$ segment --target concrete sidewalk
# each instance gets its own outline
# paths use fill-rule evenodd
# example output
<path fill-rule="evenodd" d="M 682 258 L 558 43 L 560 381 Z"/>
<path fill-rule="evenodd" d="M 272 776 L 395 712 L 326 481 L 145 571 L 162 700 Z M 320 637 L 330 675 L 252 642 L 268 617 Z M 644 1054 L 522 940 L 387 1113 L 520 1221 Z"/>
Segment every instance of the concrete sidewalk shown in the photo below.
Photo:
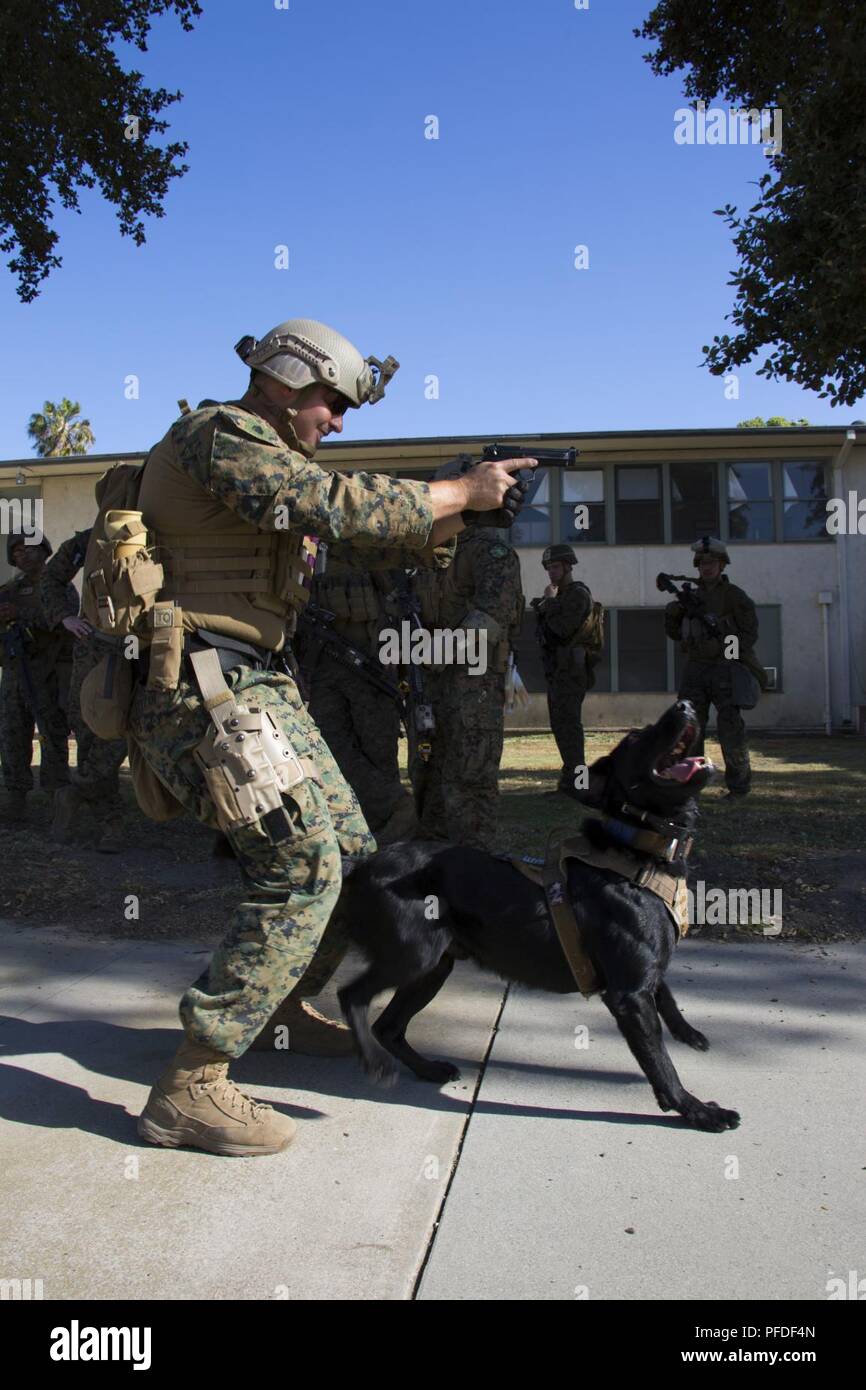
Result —
<path fill-rule="evenodd" d="M 411 1296 L 465 1126 L 480 1062 L 487 1048 L 505 987 L 464 967 L 416 1029 L 422 1046 L 459 1061 L 463 1077 L 441 1091 L 408 1075 L 391 1091 L 370 1086 L 354 1058 L 330 1060 L 248 1053 L 232 1072 L 248 1093 L 273 1102 L 300 1121 L 297 1139 L 284 1154 L 256 1159 L 226 1159 L 186 1150 L 162 1150 L 139 1142 L 134 1125 L 150 1086 L 178 1040 L 177 998 L 200 970 L 208 952 L 174 944 L 97 941 L 8 925 L 0 930 L 0 1121 L 4 1200 L 0 1214 L 0 1279 L 42 1279 L 45 1299 L 405 1299 Z M 322 1006 L 336 1014 L 330 991 Z"/>
<path fill-rule="evenodd" d="M 668 977 L 688 1021 L 709 1035 L 711 1050 L 703 1055 L 671 1041 L 669 1050 L 687 1090 L 741 1112 L 741 1128 L 717 1135 L 694 1132 L 660 1110 L 603 1004 L 511 990 L 419 1293 L 422 1299 L 777 1299 L 826 1300 L 828 1279 L 866 1273 L 863 1125 L 866 949 L 862 946 L 792 946 L 782 942 L 718 945 L 696 941 L 681 948 Z M 575 1026 L 588 1026 L 588 1048 L 576 1048 Z"/>
<path fill-rule="evenodd" d="M 410 1034 L 419 1051 L 459 1061 L 463 1078 L 441 1091 L 406 1074 L 392 1091 L 370 1087 L 355 1061 L 247 1054 L 234 1073 L 245 1089 L 300 1119 L 299 1137 L 284 1154 L 256 1160 L 156 1149 L 138 1142 L 134 1120 L 177 1037 L 176 1000 L 208 953 L 177 944 L 116 942 L 0 927 L 0 1151 L 6 1199 L 0 1213 L 0 1279 L 42 1279 L 45 1299 L 408 1299 L 426 1258 L 419 1296 L 425 1299 L 825 1299 L 830 1277 L 866 1274 L 862 1137 L 865 948 L 689 942 L 676 957 L 670 980 L 687 1018 L 711 1037 L 707 1055 L 671 1042 L 670 1051 L 688 1090 L 742 1112 L 741 1128 L 721 1135 L 698 1134 L 662 1113 L 602 1003 L 511 990 L 475 1102 L 476 1079 L 499 1013 L 504 986 L 463 964 Z"/>

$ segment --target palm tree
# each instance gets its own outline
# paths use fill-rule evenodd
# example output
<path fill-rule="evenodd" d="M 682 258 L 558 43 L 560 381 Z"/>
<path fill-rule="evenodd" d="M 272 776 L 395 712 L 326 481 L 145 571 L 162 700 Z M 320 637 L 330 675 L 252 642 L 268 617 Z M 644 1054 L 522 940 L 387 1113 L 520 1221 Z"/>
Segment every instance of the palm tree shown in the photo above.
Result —
<path fill-rule="evenodd" d="M 59 405 L 46 400 L 42 412 L 31 415 L 28 427 L 28 435 L 34 441 L 35 451 L 40 457 L 85 454 L 95 443 L 94 435 L 88 420 L 75 421 L 81 410 L 80 404 L 63 397 Z"/>

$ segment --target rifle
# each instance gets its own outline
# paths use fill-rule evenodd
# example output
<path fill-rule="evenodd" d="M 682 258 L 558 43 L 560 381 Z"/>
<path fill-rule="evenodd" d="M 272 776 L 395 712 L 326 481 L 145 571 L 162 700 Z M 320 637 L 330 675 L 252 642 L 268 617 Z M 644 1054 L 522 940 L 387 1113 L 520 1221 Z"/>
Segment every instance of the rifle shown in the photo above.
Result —
<path fill-rule="evenodd" d="M 0 635 L 0 645 L 2 645 L 2 665 L 12 661 L 19 661 L 24 682 L 26 702 L 32 714 L 36 716 L 38 700 L 27 657 L 27 645 L 32 643 L 32 633 L 18 621 L 10 621 Z"/>
<path fill-rule="evenodd" d="M 552 638 L 546 627 L 539 606 L 542 600 L 539 596 L 530 601 L 530 607 L 534 610 L 536 626 L 536 639 L 540 649 L 543 669 L 545 677 L 549 682 L 555 670 L 555 651 L 558 644 Z"/>
<path fill-rule="evenodd" d="M 406 720 L 406 710 L 404 697 L 399 686 L 384 675 L 382 667 L 377 658 L 359 649 L 331 627 L 336 615 L 329 611 L 309 603 L 300 614 L 298 620 L 298 635 L 303 642 L 301 664 L 308 682 L 321 652 L 325 651 L 346 666 L 364 676 L 375 688 L 388 695 L 397 704 L 401 719 Z"/>
<path fill-rule="evenodd" d="M 518 458 L 533 458 L 546 467 L 575 469 L 578 452 L 575 448 L 555 449 L 535 449 L 531 447 L 520 447 L 499 443 L 485 445 L 480 459 L 474 459 L 468 454 L 459 454 L 451 463 L 452 472 L 439 471 L 438 478 L 462 476 L 467 471 L 482 462 Z M 501 509 L 487 512 L 468 510 L 461 513 L 465 524 L 477 524 L 501 528 L 510 527 L 521 509 L 530 484 L 534 475 L 531 470 L 522 470 L 514 474 L 515 483 L 506 493 Z"/>
<path fill-rule="evenodd" d="M 414 743 L 414 750 L 424 764 L 428 763 L 432 753 L 432 740 L 436 728 L 433 707 L 425 695 L 423 678 L 420 667 L 415 663 L 410 661 L 407 668 L 408 679 L 400 683 L 405 697 L 407 718 L 406 723 L 407 734 Z M 409 622 L 411 632 L 424 630 L 418 597 L 412 590 L 410 575 L 403 571 L 397 571 L 395 589 L 399 614 L 402 619 Z"/>
<path fill-rule="evenodd" d="M 672 593 L 683 608 L 687 617 L 696 619 L 702 623 L 705 629 L 712 637 L 720 639 L 722 635 L 718 617 L 706 611 L 706 602 L 703 596 L 697 592 L 694 582 L 690 576 L 673 575 L 660 572 L 656 578 L 656 586 L 659 591 Z M 679 589 L 674 581 L 682 581 Z"/>

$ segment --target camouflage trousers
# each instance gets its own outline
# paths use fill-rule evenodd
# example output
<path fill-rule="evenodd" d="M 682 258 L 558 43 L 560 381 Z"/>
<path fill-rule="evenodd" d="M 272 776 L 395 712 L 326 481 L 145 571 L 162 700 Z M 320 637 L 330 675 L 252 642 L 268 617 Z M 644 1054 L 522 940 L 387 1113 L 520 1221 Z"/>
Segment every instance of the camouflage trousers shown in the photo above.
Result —
<path fill-rule="evenodd" d="M 40 738 L 40 762 L 39 785 L 42 791 L 52 790 L 69 782 L 68 759 L 68 721 L 61 704 L 61 693 L 56 665 L 41 663 L 37 655 L 28 662 L 32 695 L 19 660 L 4 665 L 0 685 L 0 758 L 6 790 L 26 792 L 32 790 L 34 783 L 31 767 L 34 730 L 38 730 Z"/>
<path fill-rule="evenodd" d="M 355 793 L 370 829 L 375 833 L 385 825 L 400 803 L 409 798 L 401 783 L 398 756 L 400 720 L 396 703 L 386 694 L 378 690 L 360 674 L 346 667 L 323 651 L 310 678 L 309 712 L 331 751 L 346 781 Z"/>
<path fill-rule="evenodd" d="M 100 814 L 114 814 L 121 808 L 118 774 L 127 753 L 126 740 L 103 740 L 93 733 L 82 718 L 80 699 L 82 681 L 105 655 L 105 648 L 94 642 L 80 640 L 75 643 L 68 697 L 68 718 L 76 738 L 77 752 L 76 785 L 84 797 L 98 807 Z"/>
<path fill-rule="evenodd" d="M 745 724 L 739 708 L 732 703 L 732 675 L 730 663 L 724 661 L 710 662 L 691 660 L 685 665 L 677 698 L 690 700 L 695 707 L 700 723 L 700 740 L 694 751 L 696 755 L 703 755 L 706 727 L 710 706 L 715 705 L 717 713 L 717 733 L 725 763 L 725 781 L 729 789 L 736 792 L 748 791 L 751 779 L 751 770 Z"/>
<path fill-rule="evenodd" d="M 179 1014 L 188 1037 L 231 1056 L 241 1056 L 288 993 L 317 995 L 336 968 L 348 944 L 337 924 L 326 930 L 342 884 L 341 855 L 364 858 L 377 848 L 357 802 L 289 677 L 241 666 L 226 678 L 243 708 L 266 708 L 298 756 L 315 761 L 323 786 L 308 778 L 282 796 L 289 823 L 276 840 L 261 822 L 226 833 L 240 865 L 245 894 L 208 966 L 182 997 Z M 216 814 L 192 751 L 212 726 L 194 683 L 185 677 L 175 692 L 163 693 L 138 686 L 133 703 L 130 731 L 148 763 L 188 812 L 207 825 L 217 829 Z"/>
<path fill-rule="evenodd" d="M 554 671 L 549 678 L 547 700 L 550 725 L 562 762 L 560 781 L 574 787 L 575 768 L 585 765 L 585 737 L 582 722 L 582 707 L 587 689 L 584 651 L 579 647 L 579 661 L 574 661 L 573 668 Z M 569 658 L 575 654 L 568 652 Z"/>
<path fill-rule="evenodd" d="M 436 726 L 429 763 L 424 764 L 414 751 L 410 768 L 422 830 L 426 835 L 489 851 L 495 845 L 499 770 L 504 740 L 505 674 L 490 673 L 472 677 L 458 667 L 424 677 L 433 707 Z"/>

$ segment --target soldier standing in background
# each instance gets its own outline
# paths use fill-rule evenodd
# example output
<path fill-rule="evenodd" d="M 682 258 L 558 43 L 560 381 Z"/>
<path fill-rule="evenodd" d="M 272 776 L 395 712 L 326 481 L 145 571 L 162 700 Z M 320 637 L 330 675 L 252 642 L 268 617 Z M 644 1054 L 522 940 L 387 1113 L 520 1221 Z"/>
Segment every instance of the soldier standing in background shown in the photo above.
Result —
<path fill-rule="evenodd" d="M 301 661 L 310 692 L 308 711 L 321 732 L 342 773 L 358 799 L 366 822 L 380 846 L 411 836 L 418 828 L 411 795 L 401 784 L 398 753 L 400 718 L 398 703 L 374 685 L 361 669 L 353 669 L 323 647 L 316 653 L 312 642 L 312 662 Z M 326 572 L 313 580 L 311 603 L 334 614 L 332 630 L 366 655 L 376 658 L 382 627 L 393 626 L 394 616 L 386 611 L 385 603 L 395 584 L 392 571 L 363 571 L 338 561 L 329 561 Z M 382 677 L 391 678 L 391 672 L 383 666 Z"/>
<path fill-rule="evenodd" d="M 90 624 L 82 616 L 68 616 L 68 594 L 72 580 L 83 565 L 90 529 L 76 533 L 65 541 L 44 567 L 40 581 L 40 595 L 46 616 L 53 626 L 60 622 L 75 639 L 68 699 L 68 719 L 76 737 L 77 766 L 70 783 L 56 791 L 52 837 L 62 843 L 81 837 L 103 853 L 118 852 L 122 846 L 118 830 L 118 821 L 123 809 L 119 788 L 119 771 L 127 752 L 126 739 L 106 740 L 99 739 L 82 719 L 80 703 L 81 683 L 105 653 Z"/>
<path fill-rule="evenodd" d="M 700 738 L 694 754 L 703 755 L 706 726 L 711 704 L 716 706 L 718 737 L 725 763 L 725 777 L 729 799 L 744 796 L 750 791 L 751 769 L 745 726 L 740 708 L 753 706 L 766 682 L 766 674 L 753 654 L 758 635 L 758 620 L 753 600 L 721 571 L 731 562 L 724 543 L 707 535 L 693 545 L 694 564 L 700 573 L 695 592 L 699 598 L 703 616 L 689 616 L 680 601 L 673 601 L 665 608 L 665 626 L 668 637 L 680 643 L 688 658 L 680 683 L 678 698 L 692 701 L 700 719 Z M 725 638 L 737 637 L 737 658 L 725 657 Z"/>
<path fill-rule="evenodd" d="M 587 585 L 573 578 L 572 570 L 579 560 L 568 544 L 554 544 L 545 549 L 541 559 L 549 580 L 541 598 L 533 599 L 531 605 L 535 611 L 548 691 L 548 707 L 550 724 L 562 762 L 557 792 L 576 797 L 575 770 L 585 765 L 585 743 L 582 715 L 583 700 L 594 679 L 589 655 L 596 656 L 601 648 L 600 630 L 593 632 L 593 597 Z"/>
<path fill-rule="evenodd" d="M 434 611 L 430 607 L 430 596 L 421 591 L 422 611 L 426 626 L 467 632 L 473 629 L 486 636 L 486 672 L 474 675 L 469 664 L 451 664 L 433 671 L 428 679 L 436 726 L 428 765 L 413 758 L 412 775 L 422 828 L 426 835 L 477 848 L 491 850 L 495 839 L 498 775 L 504 740 L 505 678 L 509 654 L 518 637 L 525 608 L 518 557 L 502 529 L 475 524 L 459 534 L 455 556 L 450 568 L 435 575 Z"/>
<path fill-rule="evenodd" d="M 0 812 L 6 819 L 18 821 L 26 817 L 26 795 L 34 787 L 31 766 L 34 728 L 39 731 L 41 752 L 39 790 L 52 791 L 68 782 L 68 722 L 64 707 L 72 640 L 61 624 L 61 618 L 78 612 L 78 596 L 73 586 L 68 585 L 56 615 L 49 619 L 44 610 L 40 594 L 40 576 L 52 546 L 44 536 L 38 544 L 27 544 L 24 535 L 10 534 L 7 541 L 7 562 L 20 570 L 22 575 L 6 584 L 0 592 L 0 653 L 4 667 L 0 687 L 0 752 L 5 790 Z"/>

